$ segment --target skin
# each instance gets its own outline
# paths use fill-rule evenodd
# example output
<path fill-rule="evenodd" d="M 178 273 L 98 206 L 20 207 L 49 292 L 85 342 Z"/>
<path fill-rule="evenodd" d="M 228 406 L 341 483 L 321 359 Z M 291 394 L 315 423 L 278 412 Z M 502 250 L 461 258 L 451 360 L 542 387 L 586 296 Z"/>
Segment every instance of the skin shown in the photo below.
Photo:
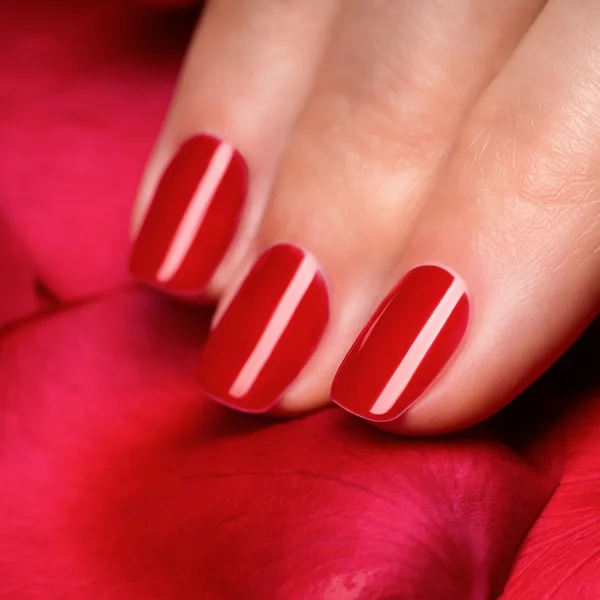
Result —
<path fill-rule="evenodd" d="M 297 415 L 326 405 L 335 370 L 379 302 L 403 274 L 416 264 L 436 262 L 450 266 L 468 283 L 474 302 L 469 334 L 454 359 L 418 403 L 387 427 L 402 434 L 431 434 L 459 429 L 484 419 L 511 400 L 555 360 L 595 316 L 600 306 L 600 0 L 371 0 L 211 0 L 194 37 L 169 112 L 148 165 L 133 214 L 135 226 L 167 161 L 181 141 L 197 131 L 213 131 L 233 143 L 247 158 L 253 177 L 241 231 L 210 285 L 209 294 L 224 304 L 260 251 L 281 239 L 296 243 L 316 255 L 329 279 L 332 308 L 331 323 L 316 353 L 275 410 L 276 414 Z"/>

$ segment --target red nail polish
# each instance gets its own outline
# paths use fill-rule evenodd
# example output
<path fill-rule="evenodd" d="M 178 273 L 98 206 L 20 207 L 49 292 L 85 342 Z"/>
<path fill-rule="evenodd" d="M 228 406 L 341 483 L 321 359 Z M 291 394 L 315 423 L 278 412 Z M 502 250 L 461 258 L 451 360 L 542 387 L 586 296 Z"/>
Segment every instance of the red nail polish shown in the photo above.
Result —
<path fill-rule="evenodd" d="M 384 422 L 397 418 L 423 394 L 446 364 L 458 347 L 466 331 L 470 314 L 469 293 L 463 280 L 442 267 L 430 265 L 413 268 L 399 283 L 382 303 L 360 335 L 340 367 L 332 385 L 332 399 L 345 409 L 368 420 Z"/>
<path fill-rule="evenodd" d="M 200 293 L 207 284 L 224 256 L 236 231 L 247 192 L 248 168 L 242 156 L 228 143 L 208 135 L 198 135 L 189 139 L 182 145 L 162 176 L 141 226 L 133 250 L 130 263 L 130 271 L 141 280 L 174 292 L 187 293 Z"/>
<path fill-rule="evenodd" d="M 326 284 L 318 264 L 313 256 L 290 244 L 278 244 L 267 250 L 256 262 L 211 334 L 199 362 L 197 374 L 198 383 L 206 394 L 224 404 L 248 412 L 263 412 L 272 406 L 298 375 L 313 353 L 326 327 L 329 316 L 329 304 Z"/>

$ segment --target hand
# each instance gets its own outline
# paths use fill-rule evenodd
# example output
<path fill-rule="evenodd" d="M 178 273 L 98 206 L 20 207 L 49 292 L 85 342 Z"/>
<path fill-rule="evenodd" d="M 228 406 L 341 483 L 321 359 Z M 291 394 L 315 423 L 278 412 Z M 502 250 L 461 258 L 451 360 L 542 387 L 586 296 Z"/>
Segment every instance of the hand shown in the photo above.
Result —
<path fill-rule="evenodd" d="M 599 0 L 556 0 L 346 1 L 211 0 L 190 48 L 173 101 L 142 183 L 133 218 L 135 243 L 130 267 L 140 279 L 173 293 L 218 299 L 215 327 L 199 362 L 198 381 L 204 391 L 217 400 L 245 411 L 298 414 L 321 407 L 331 398 L 346 410 L 398 432 L 420 434 L 454 430 L 481 420 L 509 402 L 563 352 L 598 311 L 600 295 L 600 8 Z"/>

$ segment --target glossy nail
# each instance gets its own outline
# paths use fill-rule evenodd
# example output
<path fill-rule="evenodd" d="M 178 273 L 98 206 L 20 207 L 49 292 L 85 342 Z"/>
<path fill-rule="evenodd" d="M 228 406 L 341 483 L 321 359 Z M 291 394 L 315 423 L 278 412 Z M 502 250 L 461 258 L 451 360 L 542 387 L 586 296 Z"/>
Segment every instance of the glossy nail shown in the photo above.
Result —
<path fill-rule="evenodd" d="M 398 417 L 419 399 L 436 378 L 457 349 L 466 331 L 470 315 L 469 293 L 463 280 L 445 268 L 435 265 L 423 265 L 410 270 L 382 303 L 360 335 L 339 369 L 332 386 L 332 399 L 346 410 L 371 421 L 389 421 Z"/>
<path fill-rule="evenodd" d="M 212 332 L 200 359 L 197 374 L 197 381 L 204 392 L 217 401 L 246 412 L 263 412 L 275 404 L 285 390 L 295 379 L 313 354 L 327 325 L 329 317 L 329 304 L 326 284 L 316 259 L 298 247 L 290 244 L 279 244 L 270 248 L 258 259 Z"/>
<path fill-rule="evenodd" d="M 236 232 L 247 193 L 248 168 L 242 156 L 228 143 L 208 135 L 197 135 L 184 143 L 167 167 L 159 182 L 136 239 L 130 262 L 130 271 L 141 280 L 174 292 L 187 293 L 200 293 L 207 285 L 226 252 Z"/>

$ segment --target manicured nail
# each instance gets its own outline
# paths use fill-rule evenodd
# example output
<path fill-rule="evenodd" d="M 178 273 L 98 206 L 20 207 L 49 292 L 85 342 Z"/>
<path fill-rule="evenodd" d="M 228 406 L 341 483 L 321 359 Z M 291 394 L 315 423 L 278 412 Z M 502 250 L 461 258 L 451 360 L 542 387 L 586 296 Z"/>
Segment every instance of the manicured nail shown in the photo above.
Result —
<path fill-rule="evenodd" d="M 460 277 L 439 266 L 425 265 L 410 270 L 382 303 L 360 335 L 339 369 L 332 386 L 332 399 L 346 410 L 371 421 L 389 421 L 398 417 L 419 399 L 435 379 L 457 349 L 466 331 L 470 314 L 470 300 L 466 285 Z"/>
<path fill-rule="evenodd" d="M 210 280 L 226 252 L 236 232 L 247 191 L 248 169 L 243 157 L 228 143 L 208 135 L 198 135 L 186 141 L 180 148 L 162 175 L 135 242 L 130 263 L 130 271 L 142 281 L 176 292 L 200 293 Z"/>
<path fill-rule="evenodd" d="M 267 250 L 256 262 L 211 334 L 199 362 L 197 374 L 198 384 L 207 395 L 224 404 L 248 412 L 263 412 L 275 404 L 285 390 L 296 378 L 314 352 L 327 325 L 329 317 L 329 302 L 326 284 L 319 266 L 314 257 L 296 246 L 289 244 L 278 244 Z"/>

